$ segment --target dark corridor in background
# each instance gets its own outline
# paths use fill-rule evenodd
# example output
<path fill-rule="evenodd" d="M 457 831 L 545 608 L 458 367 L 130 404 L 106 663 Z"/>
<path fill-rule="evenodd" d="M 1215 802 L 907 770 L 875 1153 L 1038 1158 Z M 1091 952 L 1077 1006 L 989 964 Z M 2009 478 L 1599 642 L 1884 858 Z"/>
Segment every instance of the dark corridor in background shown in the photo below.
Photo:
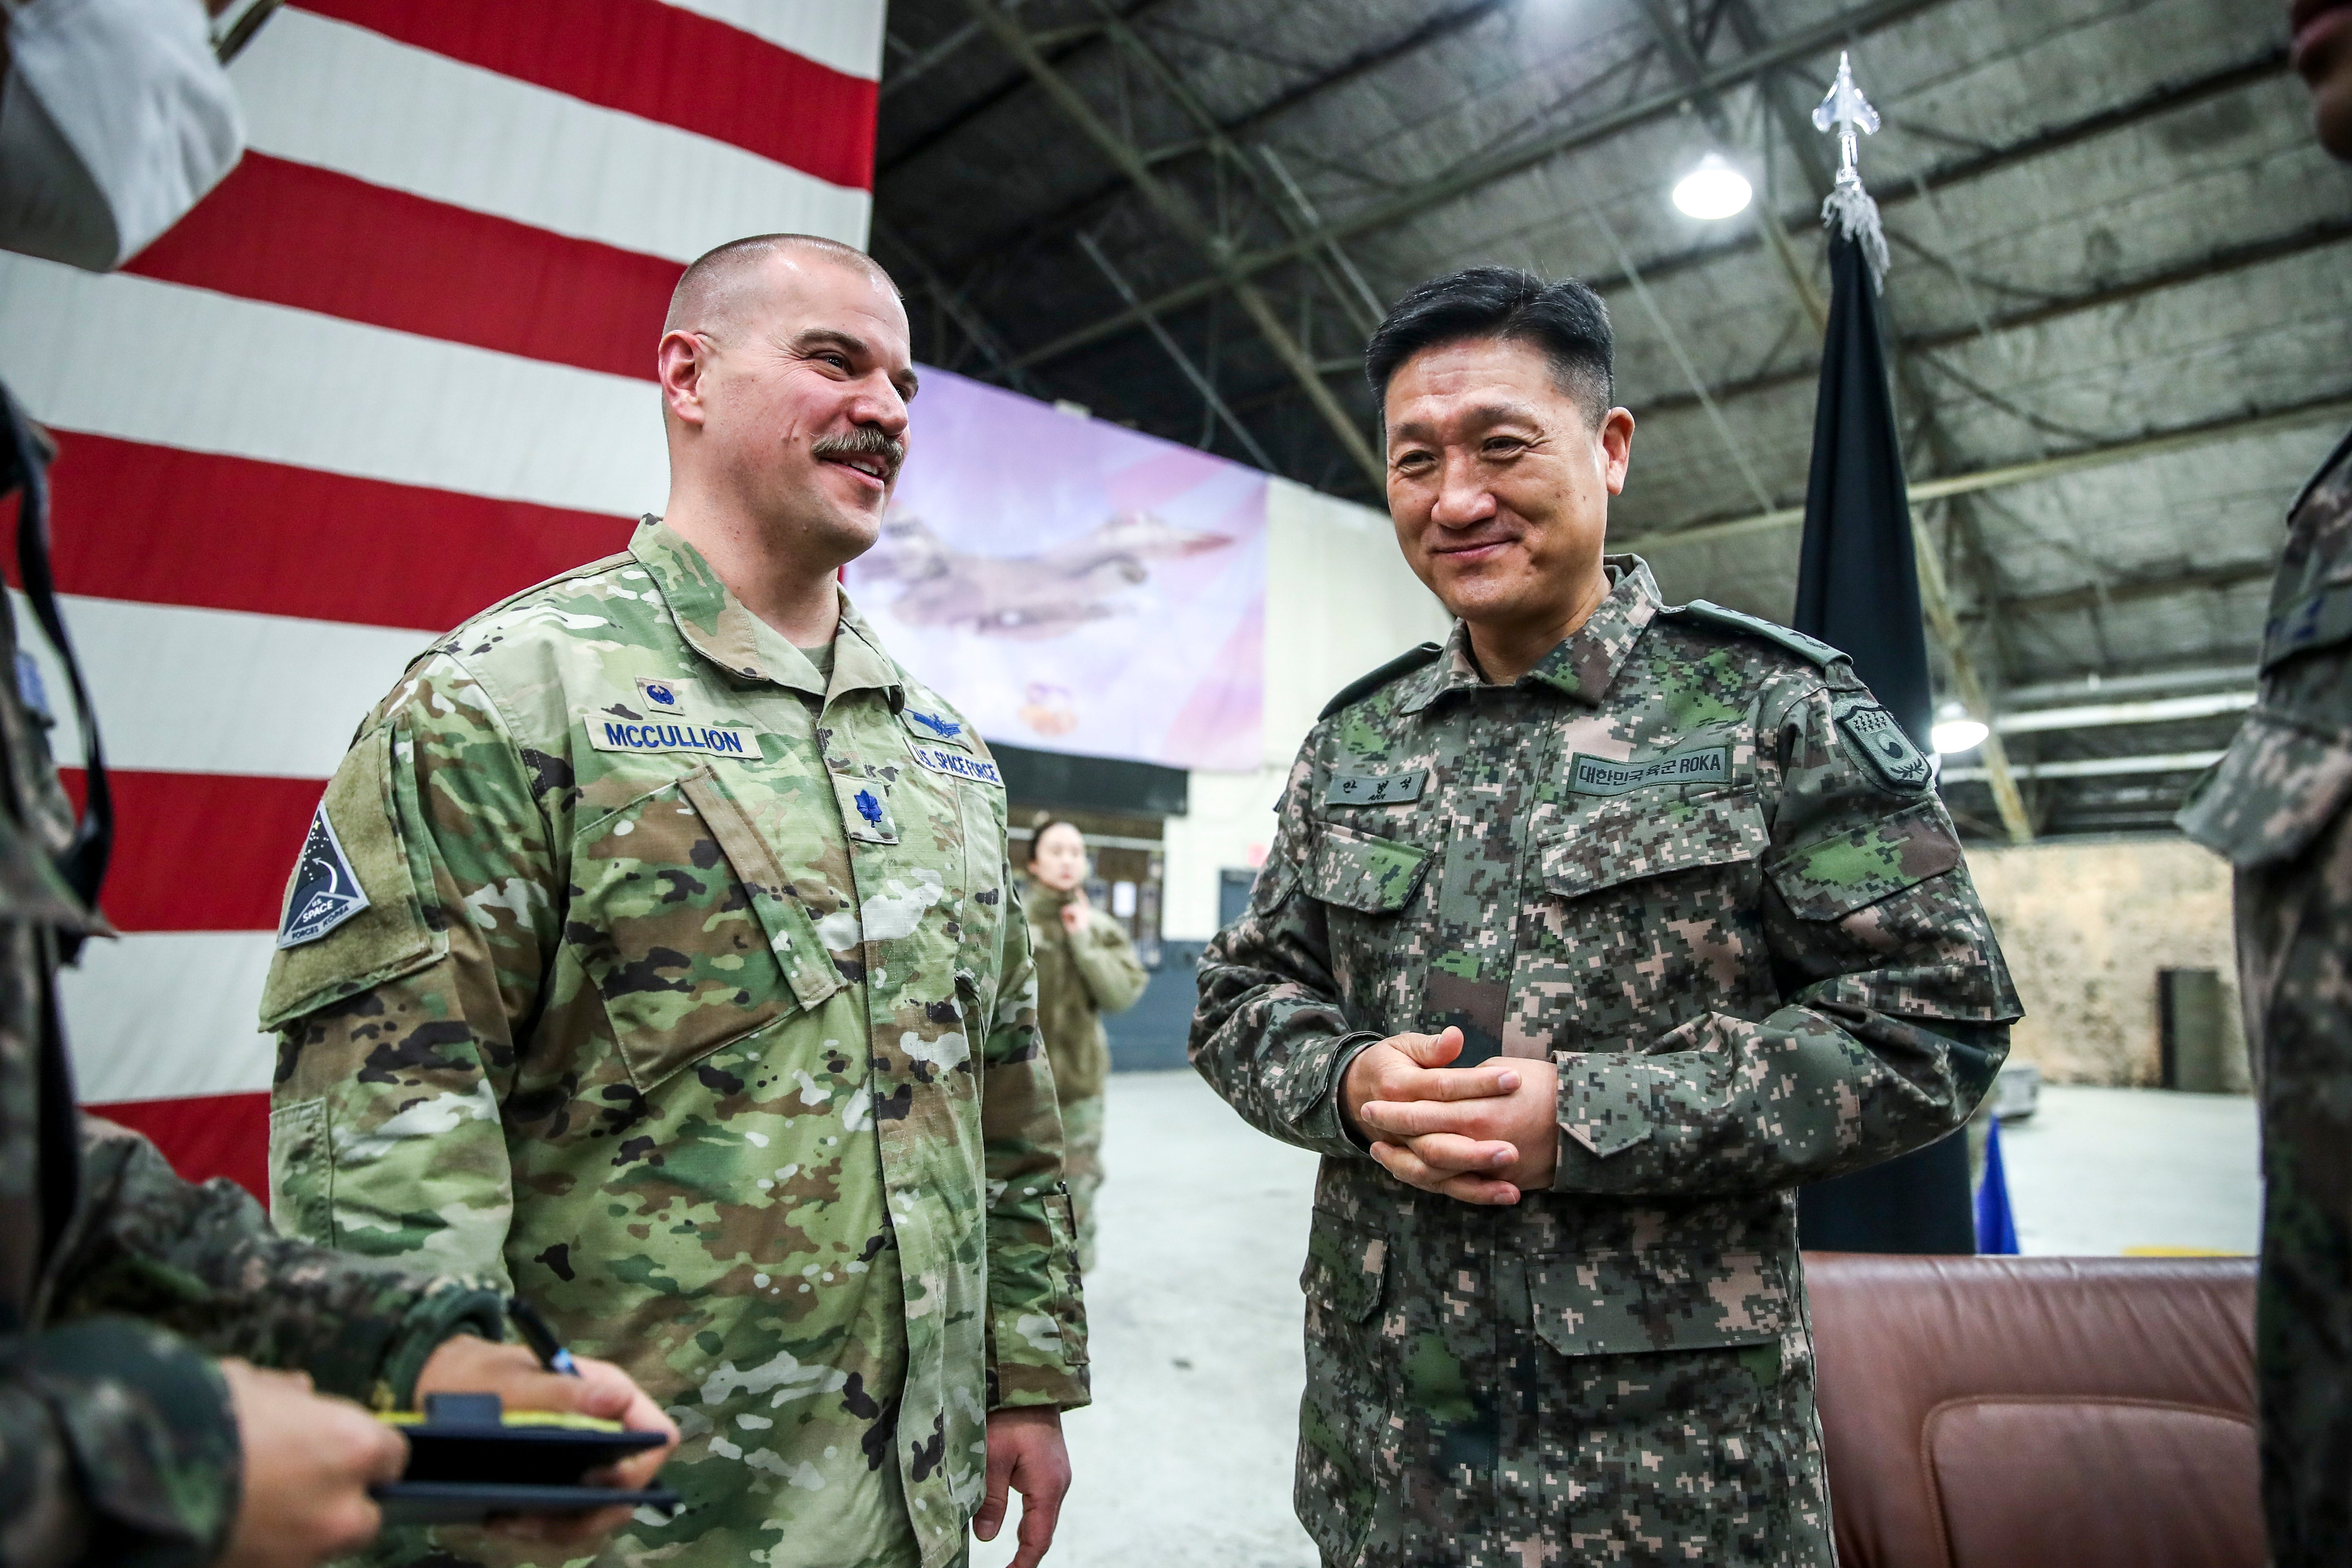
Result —
<path fill-rule="evenodd" d="M 2164 1089 L 2201 1093 L 2227 1093 L 2231 1088 L 2222 1058 L 2230 1037 L 2224 1010 L 2233 1004 L 2218 970 L 2203 967 L 2163 968 L 2157 973 L 2161 1085 Z"/>
<path fill-rule="evenodd" d="M 1151 974 L 1144 995 L 1131 1009 L 1104 1017 L 1115 1070 L 1157 1070 L 1185 1067 L 1184 1044 L 1194 1003 L 1194 972 L 1202 942 L 1163 942 L 1160 935 L 1165 877 L 1163 821 L 1189 809 L 1189 776 L 1185 772 L 1147 763 L 1079 756 L 998 744 L 991 748 L 1007 784 L 1012 856 L 1016 871 L 1026 859 L 1029 826 L 1041 810 L 1070 820 L 1087 838 L 1094 868 L 1086 888 L 1089 900 L 1121 922 Z"/>

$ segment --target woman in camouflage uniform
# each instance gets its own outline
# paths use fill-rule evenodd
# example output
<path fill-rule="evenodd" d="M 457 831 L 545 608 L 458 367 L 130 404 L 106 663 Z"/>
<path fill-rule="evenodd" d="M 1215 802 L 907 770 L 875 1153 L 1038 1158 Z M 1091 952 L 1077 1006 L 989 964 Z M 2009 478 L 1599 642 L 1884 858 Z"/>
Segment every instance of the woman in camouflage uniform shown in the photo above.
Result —
<path fill-rule="evenodd" d="M 1083 888 L 1090 868 L 1083 834 L 1065 819 L 1041 816 L 1031 836 L 1027 864 L 1026 910 L 1035 952 L 1039 1025 L 1046 1047 L 1064 1125 L 1066 1173 L 1077 1226 L 1081 1270 L 1090 1272 L 1094 1262 L 1093 1197 L 1102 1180 L 1100 1157 L 1104 1085 L 1110 1061 L 1101 1015 L 1124 1011 L 1140 997 L 1149 977 L 1128 936 L 1114 919 L 1092 908 Z"/>

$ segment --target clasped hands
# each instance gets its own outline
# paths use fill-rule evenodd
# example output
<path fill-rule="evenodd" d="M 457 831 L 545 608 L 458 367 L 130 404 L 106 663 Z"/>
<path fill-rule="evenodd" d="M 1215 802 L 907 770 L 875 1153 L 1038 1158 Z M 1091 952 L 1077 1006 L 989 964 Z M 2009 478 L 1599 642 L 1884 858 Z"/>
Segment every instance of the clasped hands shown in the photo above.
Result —
<path fill-rule="evenodd" d="M 1550 1060 L 1497 1058 L 1468 1068 L 1448 1068 L 1464 1047 L 1462 1032 L 1450 1026 L 1438 1035 L 1399 1034 L 1365 1048 L 1349 1066 L 1341 1083 L 1341 1104 L 1348 1125 L 1370 1142 L 1372 1156 L 1395 1177 L 1411 1185 L 1473 1205 L 1515 1205 L 1524 1191 L 1549 1189 L 1558 1159 L 1557 1072 Z"/>

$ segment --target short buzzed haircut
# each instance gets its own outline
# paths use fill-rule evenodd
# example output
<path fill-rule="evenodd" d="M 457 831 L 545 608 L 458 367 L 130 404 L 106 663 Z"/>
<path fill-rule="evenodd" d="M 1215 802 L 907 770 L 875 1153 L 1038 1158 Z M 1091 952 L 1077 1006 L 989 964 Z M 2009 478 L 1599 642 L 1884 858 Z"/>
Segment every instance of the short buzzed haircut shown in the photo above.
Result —
<path fill-rule="evenodd" d="M 782 250 L 797 250 L 865 270 L 896 297 L 899 290 L 886 270 L 869 256 L 853 247 L 818 235 L 782 233 L 747 237 L 728 242 L 703 254 L 688 268 L 675 288 L 664 325 L 664 331 L 704 326 L 725 316 L 733 308 L 737 292 L 752 278 L 761 263 Z"/>
<path fill-rule="evenodd" d="M 1493 265 L 1471 268 L 1421 283 L 1400 298 L 1370 337 L 1366 351 L 1366 374 L 1375 395 L 1384 403 L 1386 388 L 1397 370 L 1416 353 L 1447 343 L 1477 339 L 1526 342 L 1544 353 L 1559 389 L 1576 402 L 1596 428 L 1613 402 L 1613 336 L 1605 304 L 1592 289 L 1572 279 L 1549 282 L 1527 271 Z"/>

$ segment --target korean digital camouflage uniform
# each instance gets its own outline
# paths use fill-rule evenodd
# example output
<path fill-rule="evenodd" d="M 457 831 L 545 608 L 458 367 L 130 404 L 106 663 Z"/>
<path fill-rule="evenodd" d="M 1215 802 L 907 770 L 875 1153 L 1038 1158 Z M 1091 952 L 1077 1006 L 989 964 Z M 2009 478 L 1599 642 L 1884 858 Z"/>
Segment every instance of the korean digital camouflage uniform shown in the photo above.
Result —
<path fill-rule="evenodd" d="M 2352 437 L 2347 437 L 2293 507 L 2265 632 L 2258 700 L 2227 754 L 2200 784 L 2179 819 L 2186 833 L 2232 861 L 2242 1000 L 2262 1117 L 2265 1194 L 2257 1330 L 2264 1493 L 2274 1563 L 2283 1568 L 2352 1563 L 2352 837 L 2344 804 L 2352 789 Z"/>
<path fill-rule="evenodd" d="M 20 698 L 14 615 L 0 607 L 0 1568 L 194 1568 L 217 1559 L 235 1519 L 242 1481 L 238 1426 L 215 1356 L 308 1371 L 320 1389 L 386 1405 L 406 1404 L 426 1356 L 455 1331 L 500 1337 L 500 1298 L 476 1284 L 393 1271 L 275 1237 L 255 1200 L 225 1180 L 194 1185 L 179 1178 L 143 1137 L 74 1110 L 52 992 L 61 938 L 106 931 L 56 872 L 52 859 L 70 837 L 74 816 L 58 785 L 40 717 Z M 159 1020 L 157 1053 L 168 1051 L 169 1020 Z"/>
<path fill-rule="evenodd" d="M 672 1521 L 641 1516 L 604 1561 L 935 1568 L 958 1559 L 982 1484 L 988 1410 L 1087 1402 L 1083 1331 L 1052 1082 L 1034 1026 L 1031 951 L 1005 864 L 1005 795 L 988 753 L 950 709 L 898 668 L 845 603 L 829 685 L 803 655 L 741 606 L 692 547 L 650 519 L 625 553 L 586 565 L 495 607 L 428 650 L 368 720 L 327 793 L 292 884 L 263 1020 L 282 1040 L 271 1137 L 275 1211 L 282 1228 L 351 1248 L 488 1270 L 538 1303 L 574 1348 L 618 1362 L 679 1420 L 686 1441 L 663 1475 L 687 1500 Z"/>
<path fill-rule="evenodd" d="M 1129 938 L 1114 918 L 1092 908 L 1076 933 L 1065 927 L 1061 912 L 1072 896 L 1025 879 L 1025 901 L 1037 971 L 1039 1026 L 1052 1066 L 1064 1125 L 1066 1171 L 1076 1226 L 1082 1271 L 1093 1267 L 1093 1199 L 1101 1184 L 1105 1085 L 1112 1061 L 1101 1016 L 1131 1007 L 1145 991 L 1150 977 Z"/>
<path fill-rule="evenodd" d="M 1203 956 L 1192 1058 L 1215 1089 L 1262 1131 L 1322 1153 L 1305 1277 L 1308 1384 L 1302 1405 L 1297 1510 L 1329 1563 L 1381 1568 L 1669 1563 L 1828 1565 L 1832 1552 L 1790 1189 L 1927 1142 L 1962 1123 L 1999 1068 L 2017 1000 L 1927 768 L 1835 651 L 1795 633 L 1708 605 L 1664 606 L 1641 561 L 1611 557 L 1612 591 L 1585 625 L 1510 687 L 1482 684 L 1463 627 L 1341 693 L 1307 738 L 1281 804 L 1277 837 L 1244 916 Z M 1559 1170 L 1552 1190 L 1488 1209 L 1416 1191 L 1389 1176 L 1341 1127 L 1336 1089 L 1347 1064 L 1377 1037 L 1456 1025 L 1479 1056 L 1549 1057 L 1559 1067 Z"/>

